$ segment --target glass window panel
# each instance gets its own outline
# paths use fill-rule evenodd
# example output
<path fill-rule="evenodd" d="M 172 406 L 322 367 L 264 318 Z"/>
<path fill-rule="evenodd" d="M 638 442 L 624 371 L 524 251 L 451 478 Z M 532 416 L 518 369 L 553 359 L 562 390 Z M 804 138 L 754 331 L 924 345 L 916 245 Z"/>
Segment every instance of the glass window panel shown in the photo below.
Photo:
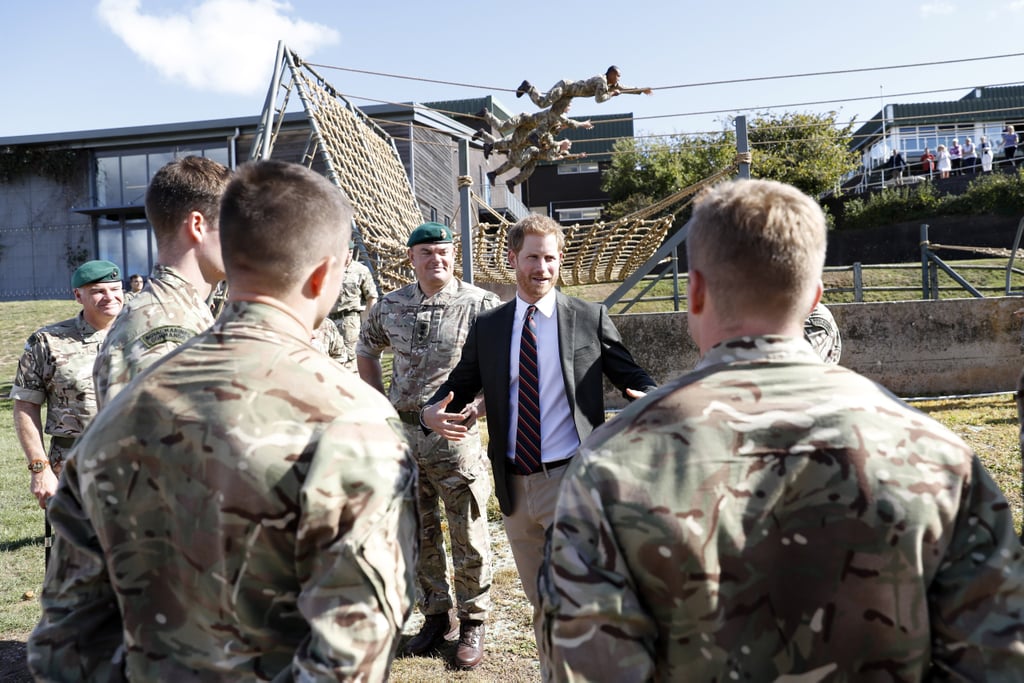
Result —
<path fill-rule="evenodd" d="M 137 155 L 126 155 L 122 157 L 122 199 L 125 204 L 140 205 L 144 203 L 144 195 L 149 179 L 147 171 L 147 156 L 143 154 Z"/>
<path fill-rule="evenodd" d="M 122 227 L 118 226 L 102 227 L 97 231 L 98 251 L 98 258 L 102 260 L 109 260 L 123 268 L 124 257 L 122 245 Z"/>
<path fill-rule="evenodd" d="M 148 185 L 148 181 L 151 180 L 158 170 L 174 159 L 174 155 L 170 152 L 164 153 L 152 153 L 148 155 L 148 164 L 147 187 Z"/>
<path fill-rule="evenodd" d="M 122 204 L 120 193 L 121 188 L 120 173 L 120 157 L 115 157 L 97 158 L 96 189 L 96 201 L 98 206 L 113 206 Z"/>
<path fill-rule="evenodd" d="M 205 150 L 205 156 L 225 166 L 229 166 L 229 158 L 228 149 L 225 147 L 218 147 L 216 148 L 212 148 Z"/>
<path fill-rule="evenodd" d="M 144 221 L 129 221 L 125 227 L 125 235 L 126 257 L 122 266 L 126 274 L 137 273 L 147 276 L 151 269 L 151 257 L 149 233 L 150 233 L 149 225 Z"/>

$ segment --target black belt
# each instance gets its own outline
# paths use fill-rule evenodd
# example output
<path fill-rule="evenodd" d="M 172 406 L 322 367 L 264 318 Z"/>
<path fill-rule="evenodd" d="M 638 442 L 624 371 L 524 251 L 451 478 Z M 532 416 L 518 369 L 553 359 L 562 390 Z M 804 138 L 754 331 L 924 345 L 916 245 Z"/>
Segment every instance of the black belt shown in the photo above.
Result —
<path fill-rule="evenodd" d="M 420 411 L 397 411 L 400 419 L 403 423 L 416 426 L 421 426 L 420 415 Z"/>
<path fill-rule="evenodd" d="M 51 436 L 51 444 L 65 449 L 69 449 L 73 447 L 77 441 L 77 437 L 57 436 Z"/>
<path fill-rule="evenodd" d="M 508 471 L 509 474 L 520 476 L 527 476 L 544 471 L 551 471 L 566 466 L 574 459 L 571 455 L 569 458 L 567 458 L 551 462 L 546 462 L 542 463 L 541 468 L 533 472 L 527 473 L 519 472 L 516 468 L 515 462 L 507 459 Z"/>

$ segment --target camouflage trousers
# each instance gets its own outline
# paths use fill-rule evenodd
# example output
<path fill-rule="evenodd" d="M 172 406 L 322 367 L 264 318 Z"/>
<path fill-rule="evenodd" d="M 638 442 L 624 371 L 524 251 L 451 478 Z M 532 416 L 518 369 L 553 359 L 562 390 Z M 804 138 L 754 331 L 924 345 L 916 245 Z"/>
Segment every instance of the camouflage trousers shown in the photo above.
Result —
<path fill-rule="evenodd" d="M 420 610 L 425 615 L 446 613 L 453 605 L 441 521 L 441 503 L 447 517 L 452 558 L 452 570 L 455 598 L 459 618 L 485 620 L 490 608 L 489 590 L 492 580 L 489 531 L 486 515 L 486 507 L 492 485 L 476 426 L 462 442 L 449 442 L 435 434 L 424 435 L 419 426 L 404 424 L 405 433 L 419 469 L 418 498 L 420 522 L 420 551 L 417 569 L 417 579 L 421 594 Z"/>
<path fill-rule="evenodd" d="M 535 87 L 531 87 L 528 93 L 531 100 L 541 109 L 550 107 L 559 100 L 583 96 L 591 96 L 593 92 L 587 93 L 584 86 L 580 85 L 575 81 L 571 81 L 563 79 L 554 84 L 548 92 L 542 95 Z"/>
<path fill-rule="evenodd" d="M 336 324 L 343 338 L 346 350 L 346 359 L 343 364 L 345 368 L 353 372 L 357 372 L 355 351 L 360 331 L 361 321 L 361 315 L 357 312 L 343 314 L 336 320 Z"/>

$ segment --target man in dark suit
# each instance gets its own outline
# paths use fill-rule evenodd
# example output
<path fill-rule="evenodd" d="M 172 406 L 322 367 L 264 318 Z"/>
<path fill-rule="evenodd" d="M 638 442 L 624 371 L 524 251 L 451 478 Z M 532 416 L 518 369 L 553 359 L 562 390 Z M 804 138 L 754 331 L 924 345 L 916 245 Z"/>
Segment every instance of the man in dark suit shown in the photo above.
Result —
<path fill-rule="evenodd" d="M 469 407 L 482 389 L 488 418 L 488 451 L 505 528 L 525 592 L 534 607 L 535 628 L 540 623 L 536 577 L 543 558 L 545 533 L 552 520 L 562 474 L 583 438 L 604 422 L 602 373 L 631 400 L 656 387 L 652 378 L 636 364 L 603 306 L 567 296 L 555 290 L 565 243 L 560 224 L 545 216 L 531 215 L 508 229 L 509 260 L 516 274 L 517 298 L 497 308 L 480 313 L 468 333 L 460 361 L 420 414 L 423 424 L 448 440 L 461 440 L 475 415 Z"/>

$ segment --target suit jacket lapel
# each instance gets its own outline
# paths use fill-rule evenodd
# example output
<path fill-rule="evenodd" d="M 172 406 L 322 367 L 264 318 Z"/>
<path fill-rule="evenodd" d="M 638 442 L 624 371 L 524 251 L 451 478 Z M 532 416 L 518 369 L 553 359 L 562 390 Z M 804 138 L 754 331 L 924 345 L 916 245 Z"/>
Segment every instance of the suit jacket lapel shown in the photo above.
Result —
<path fill-rule="evenodd" d="M 498 357 L 492 358 L 488 364 L 494 374 L 494 386 L 501 388 L 497 393 L 497 403 L 493 415 L 500 416 L 506 426 L 502 432 L 502 442 L 506 439 L 510 408 L 509 403 L 510 368 L 510 347 L 516 307 L 515 299 L 505 304 L 503 309 L 497 312 L 494 317 L 495 325 L 492 331 L 495 336 L 493 343 L 489 344 L 485 341 L 483 348 L 492 348 Z M 490 405 L 487 410 L 490 414 Z M 486 381 L 483 386 L 488 386 Z"/>
<path fill-rule="evenodd" d="M 557 323 L 558 327 L 559 357 L 562 369 L 563 380 L 571 414 L 575 414 L 576 401 L 575 396 L 575 388 L 574 365 L 573 361 L 575 346 L 575 333 L 576 317 L 574 308 L 570 304 L 570 300 L 558 290 L 556 295 Z"/>

